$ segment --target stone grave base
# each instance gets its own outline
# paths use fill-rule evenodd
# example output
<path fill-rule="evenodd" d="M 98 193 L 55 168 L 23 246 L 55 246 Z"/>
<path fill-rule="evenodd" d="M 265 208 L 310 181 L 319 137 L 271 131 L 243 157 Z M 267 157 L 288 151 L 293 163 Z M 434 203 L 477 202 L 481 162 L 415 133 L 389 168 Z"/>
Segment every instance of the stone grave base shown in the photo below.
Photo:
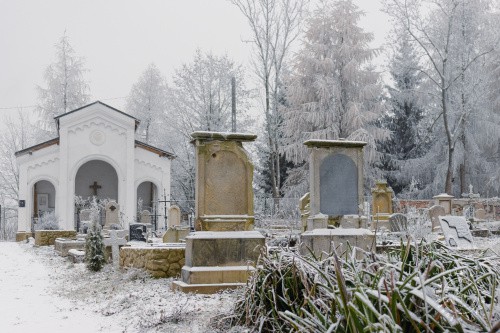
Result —
<path fill-rule="evenodd" d="M 389 220 L 383 220 L 379 219 L 377 222 L 376 218 L 373 218 L 371 222 L 370 229 L 373 231 L 378 230 L 376 231 L 380 231 L 383 227 L 384 228 L 388 231 L 390 231 L 390 225 Z"/>
<path fill-rule="evenodd" d="M 254 217 L 246 215 L 223 215 L 219 216 L 215 215 L 206 215 L 199 218 L 199 223 L 200 231 L 240 231 L 244 230 L 248 231 L 253 229 L 254 221 Z"/>
<path fill-rule="evenodd" d="M 186 240 L 184 239 L 189 235 L 190 231 L 190 227 L 188 226 L 183 227 L 177 226 L 173 226 L 175 227 L 170 227 L 164 234 L 162 238 L 163 238 L 163 243 L 178 243 L 182 240 Z"/>
<path fill-rule="evenodd" d="M 31 232 L 17 232 L 16 235 L 16 242 L 27 241 L 28 238 L 30 237 L 34 237 L 34 234 Z"/>
<path fill-rule="evenodd" d="M 257 231 L 228 231 L 224 232 L 196 232 L 186 237 L 186 262 L 181 274 L 182 280 L 173 282 L 172 289 L 185 292 L 212 293 L 226 289 L 233 289 L 245 285 L 253 271 L 261 250 L 265 245 L 265 237 Z"/>
<path fill-rule="evenodd" d="M 68 256 L 68 254 L 69 250 L 73 249 L 78 250 L 84 250 L 85 248 L 85 239 L 72 239 L 62 238 L 58 238 L 56 239 L 55 240 L 54 249 L 60 256 L 64 257 Z"/>
<path fill-rule="evenodd" d="M 129 267 L 143 269 L 150 273 L 153 277 L 158 278 L 175 277 L 180 276 L 181 270 L 185 262 L 185 246 L 182 244 L 176 243 L 178 244 L 163 244 L 159 245 L 155 244 L 139 246 L 124 246 L 120 248 L 120 267 L 129 268 Z"/>
<path fill-rule="evenodd" d="M 347 241 L 352 246 L 360 248 L 365 251 L 375 251 L 375 234 L 368 229 L 340 228 L 335 229 L 318 229 L 306 232 L 301 235 L 300 253 L 303 255 L 308 255 L 312 252 L 315 256 L 319 257 L 323 255 L 332 253 L 334 248 L 339 256 L 347 250 Z M 363 253 L 358 250 L 356 255 L 358 259 L 362 259 Z"/>
<path fill-rule="evenodd" d="M 487 229 L 475 229 L 471 230 L 472 237 L 490 237 L 491 234 L 489 230 Z"/>
<path fill-rule="evenodd" d="M 68 230 L 39 230 L 35 232 L 35 246 L 45 246 L 54 245 L 57 238 L 67 238 L 71 239 L 76 237 L 77 233 L 76 231 Z"/>
<path fill-rule="evenodd" d="M 83 263 L 85 259 L 85 252 L 80 250 L 74 249 L 70 249 L 68 252 L 68 259 L 73 263 Z"/>

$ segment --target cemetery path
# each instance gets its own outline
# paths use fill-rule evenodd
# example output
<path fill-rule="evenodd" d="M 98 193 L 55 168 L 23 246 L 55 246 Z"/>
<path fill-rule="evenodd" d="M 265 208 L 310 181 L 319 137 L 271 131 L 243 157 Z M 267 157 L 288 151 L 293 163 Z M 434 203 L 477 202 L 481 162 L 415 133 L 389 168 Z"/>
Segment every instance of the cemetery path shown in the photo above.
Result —
<path fill-rule="evenodd" d="M 110 318 L 103 317 L 89 310 L 78 308 L 68 300 L 55 295 L 51 291 L 52 279 L 48 267 L 42 264 L 36 256 L 18 243 L 8 242 L 0 242 L 0 332 L 28 332 L 32 331 L 43 332 L 123 332 Z"/>

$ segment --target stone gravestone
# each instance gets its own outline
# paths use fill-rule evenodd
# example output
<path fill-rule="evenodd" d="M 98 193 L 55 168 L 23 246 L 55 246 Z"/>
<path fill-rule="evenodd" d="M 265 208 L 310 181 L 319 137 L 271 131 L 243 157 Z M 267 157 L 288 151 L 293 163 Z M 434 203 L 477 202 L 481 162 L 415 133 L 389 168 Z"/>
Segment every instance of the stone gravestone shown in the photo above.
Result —
<path fill-rule="evenodd" d="M 167 218 L 168 226 L 169 228 L 177 226 L 179 226 L 181 221 L 181 211 L 179 207 L 175 205 L 173 205 L 169 207 L 168 212 L 168 220 Z"/>
<path fill-rule="evenodd" d="M 375 188 L 371 188 L 372 198 L 372 220 L 373 222 L 371 226 L 373 230 L 383 226 L 390 230 L 389 222 L 388 224 L 389 217 L 393 212 L 392 206 L 393 190 L 388 186 L 386 181 L 377 181 Z"/>
<path fill-rule="evenodd" d="M 126 231 L 127 230 L 110 230 L 109 233 L 110 238 L 104 238 L 103 241 L 105 246 L 111 246 L 112 251 L 112 255 L 113 265 L 116 267 L 120 266 L 119 265 L 119 261 L 120 257 L 119 254 L 119 250 L 120 246 L 127 244 L 127 240 L 125 239 Z"/>
<path fill-rule="evenodd" d="M 82 209 L 79 214 L 80 222 L 80 231 L 84 233 L 87 233 L 87 231 L 91 223 L 92 223 L 91 218 L 91 214 L 92 210 L 90 209 Z"/>
<path fill-rule="evenodd" d="M 430 207 L 428 211 L 429 217 L 431 221 L 432 228 L 432 232 L 437 232 L 441 230 L 441 224 L 440 226 L 439 216 L 443 216 L 446 215 L 444 207 L 437 205 L 433 205 L 435 206 Z"/>
<path fill-rule="evenodd" d="M 305 194 L 299 199 L 299 209 L 301 214 L 301 218 L 302 226 L 301 232 L 303 232 L 307 230 L 307 221 L 309 217 L 310 213 L 310 194 L 309 192 Z"/>
<path fill-rule="evenodd" d="M 397 213 L 395 214 L 390 215 L 389 219 L 389 223 L 390 231 L 393 232 L 406 232 L 408 229 L 408 223 L 407 216 L 403 214 Z"/>
<path fill-rule="evenodd" d="M 105 209 L 105 223 L 104 228 L 107 229 L 111 229 L 113 224 L 120 225 L 120 207 L 119 205 L 116 201 L 112 200 L 106 204 Z"/>
<path fill-rule="evenodd" d="M 473 205 L 468 205 L 463 208 L 463 215 L 465 218 L 465 219 L 469 221 L 473 219 L 475 215 L 475 210 Z"/>
<path fill-rule="evenodd" d="M 149 211 L 147 210 L 143 210 L 140 215 L 140 220 L 142 224 L 151 224 L 151 215 Z"/>
<path fill-rule="evenodd" d="M 245 285 L 254 270 L 260 251 L 265 245 L 265 237 L 257 231 L 253 231 L 253 167 L 241 142 L 255 141 L 256 135 L 239 133 L 196 132 L 192 134 L 196 150 L 196 181 L 195 196 L 196 200 L 195 221 L 196 231 L 186 237 L 186 246 L 185 265 L 182 269 L 181 276 L 182 280 L 172 282 L 172 288 L 185 292 L 212 293 L 225 289 L 234 289 Z"/>
<path fill-rule="evenodd" d="M 146 242 L 147 228 L 146 224 L 136 223 L 134 224 L 130 224 L 129 229 L 129 240 L 132 241 L 139 241 Z"/>
<path fill-rule="evenodd" d="M 485 209 L 481 208 L 475 211 L 475 219 L 478 220 L 485 220 L 486 218 L 486 213 Z"/>
<path fill-rule="evenodd" d="M 450 216 L 440 216 L 439 218 L 442 230 L 445 237 L 446 245 L 453 248 L 466 249 L 470 249 L 475 248 L 473 241 L 473 237 L 470 230 L 469 226 L 465 218 L 460 216 Z"/>
<path fill-rule="evenodd" d="M 242 142 L 255 141 L 256 135 L 237 133 L 195 132 L 192 135 L 196 148 L 196 166 L 197 170 L 195 192 L 196 209 L 195 224 L 196 231 L 234 231 L 253 230 L 254 217 L 253 212 L 253 166 L 249 160 L 246 152 L 242 146 Z"/>
<path fill-rule="evenodd" d="M 375 240 L 375 234 L 366 228 L 366 219 L 363 215 L 364 200 L 363 193 L 364 180 L 363 171 L 363 147 L 367 144 L 364 142 L 337 140 L 309 140 L 303 143 L 310 148 L 309 168 L 310 172 L 310 216 L 307 222 L 307 231 L 301 234 L 302 245 L 300 249 L 302 254 L 309 254 L 309 249 L 313 249 L 316 254 L 320 252 L 328 252 L 332 249 L 331 242 L 341 255 L 347 249 L 347 242 L 356 247 L 367 250 L 374 248 Z M 326 227 L 341 226 L 333 232 Z M 356 255 L 361 258 L 363 255 L 363 251 L 357 251 Z"/>

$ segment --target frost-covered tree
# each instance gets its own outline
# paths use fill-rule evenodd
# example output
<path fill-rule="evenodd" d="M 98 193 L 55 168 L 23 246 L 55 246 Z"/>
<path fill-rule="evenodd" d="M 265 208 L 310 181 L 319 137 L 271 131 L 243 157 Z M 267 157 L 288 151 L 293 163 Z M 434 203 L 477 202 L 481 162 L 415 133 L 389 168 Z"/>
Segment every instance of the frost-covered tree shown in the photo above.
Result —
<path fill-rule="evenodd" d="M 104 251 L 104 247 L 103 238 L 101 232 L 101 227 L 99 223 L 99 218 L 100 210 L 99 205 L 97 202 L 96 197 L 93 197 L 90 208 L 91 212 L 90 217 L 92 222 L 87 232 L 86 240 L 85 245 L 85 262 L 88 269 L 95 272 L 100 271 L 106 262 Z"/>
<path fill-rule="evenodd" d="M 167 101 L 168 87 L 165 79 L 156 65 L 152 62 L 148 67 L 141 75 L 138 80 L 133 86 L 128 96 L 126 110 L 140 120 L 141 122 L 136 134 L 139 140 L 146 142 L 144 143 L 158 144 L 158 140 L 164 118 L 163 116 L 167 108 Z"/>
<path fill-rule="evenodd" d="M 28 117 L 19 110 L 16 119 L 8 116 L 3 119 L 4 125 L 4 129 L 0 134 L 0 194 L 5 202 L 17 202 L 18 198 L 18 191 L 19 173 L 15 156 L 15 152 L 19 151 L 32 145 L 35 140 L 35 127 Z"/>
<path fill-rule="evenodd" d="M 290 50 L 293 43 L 299 35 L 303 9 L 307 1 L 299 0 L 231 0 L 240 10 L 249 23 L 252 33 L 250 40 L 254 47 L 254 57 L 253 61 L 255 73 L 260 83 L 263 97 L 263 106 L 265 118 L 265 132 L 267 148 L 262 156 L 266 160 L 261 163 L 269 167 L 269 182 L 273 198 L 280 197 L 280 184 L 283 179 L 280 153 L 281 137 L 279 127 L 282 120 L 278 111 L 283 90 L 282 77 L 285 62 L 289 56 Z"/>
<path fill-rule="evenodd" d="M 56 51 L 56 61 L 47 67 L 44 74 L 45 87 L 37 86 L 39 98 L 37 109 L 41 117 L 41 128 L 45 133 L 41 136 L 48 137 L 53 137 L 57 134 L 53 118 L 57 116 L 82 106 L 88 103 L 90 98 L 89 91 L 89 86 L 83 75 L 88 71 L 84 66 L 84 60 L 76 55 L 74 50 L 70 44 L 68 36 L 65 33 L 55 45 Z"/>
<path fill-rule="evenodd" d="M 309 139 L 337 139 L 342 138 L 367 141 L 369 146 L 365 149 L 367 163 L 373 163 L 378 157 L 375 148 L 375 140 L 384 140 L 385 131 L 375 126 L 375 121 L 381 114 L 382 108 L 381 101 L 382 89 L 379 75 L 370 64 L 377 51 L 367 45 L 373 40 L 373 35 L 363 30 L 358 24 L 362 13 L 351 0 L 321 1 L 307 21 L 304 43 L 293 62 L 293 71 L 287 82 L 287 100 L 289 107 L 283 108 L 283 119 L 284 151 L 288 160 L 299 166 L 307 160 L 308 152 L 302 142 Z M 289 186 L 298 186 L 297 192 L 304 191 L 307 178 L 303 168 L 295 171 L 300 174 L 293 177 L 296 183 Z"/>
<path fill-rule="evenodd" d="M 419 63 L 414 48 L 405 31 L 395 31 L 392 42 L 395 47 L 392 52 L 389 67 L 392 81 L 392 85 L 387 87 L 388 92 L 387 103 L 388 112 L 381 120 L 382 126 L 391 132 L 390 136 L 386 141 L 378 142 L 379 150 L 382 154 L 379 166 L 384 172 L 384 176 L 397 195 L 411 183 L 406 176 L 401 176 L 406 172 L 403 167 L 406 160 L 422 156 L 426 148 L 426 133 L 423 119 L 425 115 L 419 94 L 419 89 L 422 79 Z"/>
<path fill-rule="evenodd" d="M 386 8 L 388 13 L 392 16 L 396 23 L 404 28 L 418 47 L 418 52 L 424 61 L 421 71 L 426 81 L 422 86 L 422 93 L 429 97 L 427 104 L 430 108 L 429 128 L 434 134 L 433 140 L 434 144 L 424 158 L 412 160 L 409 172 L 422 178 L 428 196 L 443 191 L 452 194 L 459 195 L 460 187 L 452 185 L 461 182 L 462 190 L 467 181 L 464 176 L 467 167 L 470 175 L 475 173 L 470 163 L 472 156 L 476 161 L 482 154 L 484 145 L 495 138 L 499 132 L 491 108 L 481 103 L 484 97 L 483 79 L 489 75 L 484 71 L 487 55 L 493 51 L 498 39 L 498 30 L 491 29 L 491 1 L 483 0 L 444 0 L 430 1 L 408 0 L 389 0 Z M 432 177 L 427 171 L 432 164 Z"/>
<path fill-rule="evenodd" d="M 169 148 L 178 157 L 173 161 L 172 172 L 173 183 L 172 194 L 176 199 L 194 200 L 194 171 L 195 163 L 193 147 L 189 145 L 191 133 L 195 131 L 222 131 L 227 132 L 231 130 L 231 108 L 232 104 L 231 81 L 235 77 L 236 87 L 237 113 L 237 128 L 242 129 L 245 125 L 246 113 L 249 106 L 250 91 L 245 88 L 244 73 L 242 66 L 236 64 L 227 56 L 219 56 L 197 50 L 192 61 L 183 65 L 175 71 L 172 86 L 169 90 L 169 99 L 170 107 L 168 111 L 171 144 Z"/>

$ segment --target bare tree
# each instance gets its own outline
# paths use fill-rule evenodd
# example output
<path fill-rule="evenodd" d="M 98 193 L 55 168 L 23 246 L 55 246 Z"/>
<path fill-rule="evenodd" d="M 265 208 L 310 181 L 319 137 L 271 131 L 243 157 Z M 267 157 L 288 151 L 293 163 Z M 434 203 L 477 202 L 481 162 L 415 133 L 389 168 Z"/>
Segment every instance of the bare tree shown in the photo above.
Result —
<path fill-rule="evenodd" d="M 261 83 L 264 95 L 265 130 L 270 162 L 270 173 L 272 188 L 272 195 L 276 198 L 280 196 L 279 186 L 281 177 L 280 172 L 280 158 L 279 154 L 280 138 L 279 126 L 281 121 L 278 111 L 280 91 L 283 87 L 281 82 L 283 66 L 289 54 L 292 43 L 297 39 L 300 31 L 299 27 L 301 20 L 301 15 L 306 2 L 302 0 L 231 0 L 240 10 L 249 23 L 252 33 L 251 42 L 253 43 L 255 52 L 253 61 L 255 72 Z"/>
<path fill-rule="evenodd" d="M 152 62 L 148 67 L 141 75 L 137 82 L 133 86 L 127 99 L 127 111 L 139 119 L 141 123 L 136 133 L 140 139 L 147 143 L 153 143 L 158 144 L 158 134 L 161 129 L 163 117 L 162 116 L 167 108 L 167 101 L 168 87 L 165 79 L 156 65 Z"/>
<path fill-rule="evenodd" d="M 486 55 L 493 51 L 496 43 L 484 37 L 487 30 L 486 21 L 476 20 L 481 26 L 474 26 L 471 21 L 471 14 L 481 14 L 473 7 L 484 1 L 446 0 L 422 1 L 418 0 L 387 0 L 386 10 L 393 19 L 406 30 L 419 47 L 422 56 L 426 61 L 427 67 L 420 69 L 429 84 L 428 94 L 437 107 L 432 124 L 441 122 L 446 144 L 446 153 L 447 158 L 444 191 L 451 194 L 454 175 L 457 144 L 461 142 L 470 114 L 465 107 L 459 107 L 456 100 L 456 91 L 460 89 L 460 82 L 465 83 L 474 66 L 484 59 Z M 474 47 L 467 47 L 467 39 L 473 35 L 481 38 L 480 42 L 474 43 Z"/>

